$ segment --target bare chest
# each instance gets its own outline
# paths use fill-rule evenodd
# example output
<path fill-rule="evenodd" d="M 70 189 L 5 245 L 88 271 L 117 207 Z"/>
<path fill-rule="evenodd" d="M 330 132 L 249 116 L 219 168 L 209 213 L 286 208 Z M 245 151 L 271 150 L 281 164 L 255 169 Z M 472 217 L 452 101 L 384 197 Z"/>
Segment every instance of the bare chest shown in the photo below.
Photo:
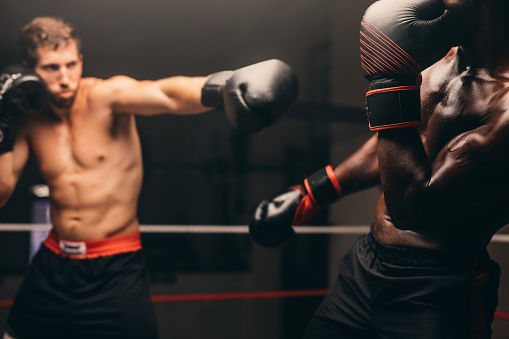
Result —
<path fill-rule="evenodd" d="M 117 121 L 111 117 L 103 117 L 83 114 L 74 116 L 68 120 L 58 121 L 51 119 L 43 119 L 30 129 L 29 138 L 30 145 L 43 176 L 49 181 L 62 175 L 68 175 L 105 170 L 110 167 L 120 166 L 139 162 L 141 155 L 139 149 L 139 143 L 133 121 Z"/>

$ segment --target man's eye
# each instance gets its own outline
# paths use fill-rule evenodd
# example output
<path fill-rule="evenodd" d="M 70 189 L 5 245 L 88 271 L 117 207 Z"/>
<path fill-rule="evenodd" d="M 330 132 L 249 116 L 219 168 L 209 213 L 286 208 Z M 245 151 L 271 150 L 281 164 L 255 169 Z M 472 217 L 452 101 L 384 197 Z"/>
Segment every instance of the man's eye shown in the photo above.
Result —
<path fill-rule="evenodd" d="M 47 66 L 43 66 L 42 68 L 47 71 L 56 71 L 60 68 L 56 65 L 49 65 Z"/>

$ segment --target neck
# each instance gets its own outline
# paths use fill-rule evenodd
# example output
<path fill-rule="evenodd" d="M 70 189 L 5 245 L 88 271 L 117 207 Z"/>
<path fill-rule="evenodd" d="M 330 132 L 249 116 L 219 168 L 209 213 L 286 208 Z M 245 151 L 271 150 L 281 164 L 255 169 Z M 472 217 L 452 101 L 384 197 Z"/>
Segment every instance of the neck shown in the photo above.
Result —
<path fill-rule="evenodd" d="M 68 120 L 70 116 L 71 112 L 71 107 L 64 108 L 58 107 L 52 104 L 49 104 L 49 107 L 55 116 L 62 120 Z"/>

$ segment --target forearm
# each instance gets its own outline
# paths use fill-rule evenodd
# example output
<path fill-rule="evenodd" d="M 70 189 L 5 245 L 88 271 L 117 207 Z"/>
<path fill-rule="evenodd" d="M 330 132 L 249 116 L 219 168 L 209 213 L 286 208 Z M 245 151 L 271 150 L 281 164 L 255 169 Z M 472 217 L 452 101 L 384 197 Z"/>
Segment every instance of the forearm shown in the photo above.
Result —
<path fill-rule="evenodd" d="M 159 80 L 154 83 L 167 99 L 163 101 L 167 104 L 167 108 L 171 113 L 184 115 L 189 114 L 199 114 L 210 110 L 210 107 L 206 107 L 201 104 L 201 94 L 202 88 L 205 82 L 206 77 L 191 77 L 178 76 Z"/>
<path fill-rule="evenodd" d="M 334 172 L 341 186 L 343 196 L 351 194 L 378 185 L 380 182 L 379 169 L 377 154 L 378 136 L 375 134 L 358 150 L 335 168 Z"/>
<path fill-rule="evenodd" d="M 29 145 L 22 129 L 18 134 L 12 151 L 4 152 L 0 152 L 0 207 L 6 203 L 12 194 L 26 164 L 28 160 L 30 151 L 29 150 Z"/>
<path fill-rule="evenodd" d="M 7 202 L 14 190 L 17 181 L 17 177 L 14 170 L 14 152 L 7 152 L 0 155 L 0 207 L 3 207 Z"/>

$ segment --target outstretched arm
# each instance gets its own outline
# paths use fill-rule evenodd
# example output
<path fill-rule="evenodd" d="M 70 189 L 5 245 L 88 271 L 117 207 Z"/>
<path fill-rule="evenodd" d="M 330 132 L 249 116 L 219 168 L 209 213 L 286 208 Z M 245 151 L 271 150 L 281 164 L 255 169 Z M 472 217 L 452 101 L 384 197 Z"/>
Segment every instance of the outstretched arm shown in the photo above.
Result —
<path fill-rule="evenodd" d="M 153 115 L 165 113 L 182 114 L 196 114 L 211 110 L 201 105 L 201 90 L 205 82 L 206 77 L 189 77 L 177 76 L 154 81 L 138 81 L 125 76 L 118 76 L 108 80 L 114 89 L 112 101 L 112 108 L 114 113 L 130 113 L 142 115 Z"/>
<path fill-rule="evenodd" d="M 126 77 L 116 77 L 109 80 L 117 90 L 113 92 L 113 112 L 150 115 L 168 112 L 176 114 L 195 114 L 204 112 L 213 107 L 223 108 L 231 124 L 237 129 L 248 132 L 256 132 L 275 123 L 294 103 L 298 94 L 298 80 L 292 69 L 285 63 L 276 59 L 272 59 L 241 68 L 235 71 L 225 71 L 212 74 L 206 78 L 202 77 L 175 77 L 154 81 L 145 81 L 139 82 Z"/>
<path fill-rule="evenodd" d="M 290 240 L 294 234 L 292 226 L 301 225 L 312 219 L 319 210 L 347 195 L 372 187 L 379 184 L 379 172 L 377 156 L 377 135 L 374 135 L 359 149 L 334 169 L 330 166 L 323 168 L 306 178 L 302 183 L 278 192 L 264 199 L 252 208 L 248 221 L 251 236 L 260 245 L 269 247 L 283 244 Z"/>
<path fill-rule="evenodd" d="M 340 184 L 342 189 L 342 195 L 344 196 L 366 189 L 370 188 L 380 183 L 379 171 L 377 155 L 378 135 L 375 134 L 359 149 L 335 168 L 334 173 Z"/>

